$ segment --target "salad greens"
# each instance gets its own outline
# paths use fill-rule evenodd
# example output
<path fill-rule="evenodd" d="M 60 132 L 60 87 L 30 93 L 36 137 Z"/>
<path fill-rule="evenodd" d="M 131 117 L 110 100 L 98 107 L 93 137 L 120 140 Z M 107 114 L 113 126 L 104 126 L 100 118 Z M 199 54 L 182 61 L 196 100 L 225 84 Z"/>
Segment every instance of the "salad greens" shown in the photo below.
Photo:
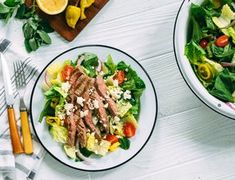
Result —
<path fill-rule="evenodd" d="M 187 43 L 185 46 L 185 54 L 189 60 L 192 67 L 194 71 L 198 78 L 211 95 L 225 102 L 230 102 L 235 103 L 235 33 L 235 15 L 234 2 L 231 0 L 205 0 L 201 5 L 197 5 L 192 3 L 190 10 L 190 15 L 187 38 Z"/>
<path fill-rule="evenodd" d="M 45 121 L 48 126 L 49 131 L 53 139 L 63 145 L 66 155 L 70 158 L 76 161 L 80 161 L 92 155 L 99 156 L 104 156 L 109 152 L 116 151 L 119 147 L 125 150 L 129 149 L 131 141 L 128 139 L 134 136 L 138 125 L 138 117 L 140 112 L 141 102 L 141 96 L 146 87 L 144 81 L 140 78 L 135 70 L 129 65 L 122 61 L 116 64 L 109 54 L 105 62 L 101 62 L 96 54 L 90 53 L 83 53 L 78 56 L 77 61 L 71 60 L 67 60 L 62 63 L 58 62 L 51 65 L 46 69 L 45 78 L 42 84 L 42 88 L 44 92 L 45 104 L 40 116 L 39 122 Z M 71 135 L 73 132 L 77 140 L 73 143 Z M 101 117 L 106 118 L 107 122 L 103 126 Z M 91 88 L 88 82 L 93 82 Z M 75 132 L 72 130 L 75 125 Z M 81 84 L 76 85 L 77 81 Z M 85 96 L 87 91 L 88 98 Z M 92 113 L 88 116 L 89 111 Z M 76 94 L 80 92 L 80 95 Z"/>

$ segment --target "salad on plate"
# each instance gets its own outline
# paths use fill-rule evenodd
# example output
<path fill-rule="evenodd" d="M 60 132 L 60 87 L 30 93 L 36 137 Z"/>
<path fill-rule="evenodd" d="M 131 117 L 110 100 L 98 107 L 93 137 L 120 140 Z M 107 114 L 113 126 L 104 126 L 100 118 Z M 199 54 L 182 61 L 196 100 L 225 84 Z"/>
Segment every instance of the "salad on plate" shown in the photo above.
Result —
<path fill-rule="evenodd" d="M 45 76 L 42 86 L 45 99 L 45 104 L 40 116 L 39 122 L 45 122 L 48 127 L 48 130 L 54 140 L 62 145 L 64 151 L 68 157 L 76 161 L 85 160 L 90 156 L 99 157 L 104 156 L 121 148 L 127 150 L 130 146 L 130 138 L 134 137 L 137 131 L 138 125 L 138 118 L 140 111 L 141 96 L 145 88 L 145 84 L 132 67 L 128 65 L 123 61 L 115 64 L 110 54 L 108 55 L 106 61 L 102 62 L 96 54 L 88 53 L 81 53 L 76 60 L 66 60 L 63 62 L 56 62 L 52 64 L 46 69 Z"/>
<path fill-rule="evenodd" d="M 189 60 L 192 67 L 196 75 L 202 84 L 207 90 L 211 95 L 228 104 L 233 108 L 235 101 L 235 28 L 235 3 L 231 0 L 205 0 L 201 5 L 197 5 L 192 3 L 190 10 L 190 15 L 188 29 L 187 39 L 187 43 L 185 47 L 185 54 Z"/>

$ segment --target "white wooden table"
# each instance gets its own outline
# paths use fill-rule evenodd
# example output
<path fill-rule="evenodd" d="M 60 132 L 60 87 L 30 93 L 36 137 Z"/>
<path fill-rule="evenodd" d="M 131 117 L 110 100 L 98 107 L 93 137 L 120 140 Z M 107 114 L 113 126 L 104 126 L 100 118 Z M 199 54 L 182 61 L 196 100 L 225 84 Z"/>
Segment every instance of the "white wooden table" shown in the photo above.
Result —
<path fill-rule="evenodd" d="M 95 173 L 84 172 L 68 168 L 55 160 L 47 154 L 40 168 L 38 175 L 36 179 L 40 180 L 57 179 L 55 180 L 100 179 L 104 180 L 141 179 L 166 180 L 170 179 L 190 180 L 235 179 L 235 122 L 218 114 L 210 109 L 205 105 L 193 94 L 184 81 L 178 69 L 174 55 L 173 48 L 173 28 L 175 19 L 181 0 L 111 0 L 106 6 L 72 43 L 68 43 L 55 33 L 52 34 L 53 44 L 48 47 L 42 48 L 35 53 L 31 54 L 38 65 L 43 66 L 56 55 L 68 48 L 79 45 L 90 44 L 103 44 L 113 46 L 125 51 L 137 59 L 147 71 L 152 79 L 156 88 L 159 102 L 159 111 L 157 123 L 153 134 L 150 140 L 143 150 L 132 160 L 120 167 L 107 171 Z M 11 36 L 18 36 L 17 32 L 22 33 L 20 29 L 15 29 Z M 22 38 L 22 47 L 22 51 L 24 51 Z"/>

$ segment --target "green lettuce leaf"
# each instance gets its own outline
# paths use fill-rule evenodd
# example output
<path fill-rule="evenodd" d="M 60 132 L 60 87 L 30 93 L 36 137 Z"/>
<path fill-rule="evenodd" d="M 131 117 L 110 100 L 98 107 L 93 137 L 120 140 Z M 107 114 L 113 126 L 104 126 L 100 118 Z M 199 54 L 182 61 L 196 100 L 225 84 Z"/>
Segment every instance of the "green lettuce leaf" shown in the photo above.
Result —
<path fill-rule="evenodd" d="M 201 57 L 205 56 L 206 53 L 203 48 L 201 48 L 197 43 L 196 44 L 194 40 L 191 40 L 190 42 L 186 44 L 185 49 L 185 54 L 192 64 L 198 64 L 199 61 L 200 63 Z"/>

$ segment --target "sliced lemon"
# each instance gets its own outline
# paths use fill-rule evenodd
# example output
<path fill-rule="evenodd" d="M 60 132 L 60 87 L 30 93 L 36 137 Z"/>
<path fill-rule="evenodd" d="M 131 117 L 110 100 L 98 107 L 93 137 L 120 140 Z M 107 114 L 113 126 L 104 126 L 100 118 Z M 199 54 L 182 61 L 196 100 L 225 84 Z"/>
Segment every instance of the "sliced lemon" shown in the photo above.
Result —
<path fill-rule="evenodd" d="M 47 14 L 51 15 L 55 15 L 61 13 L 63 11 L 64 11 L 68 4 L 68 0 L 36 0 L 37 4 L 41 10 Z"/>

